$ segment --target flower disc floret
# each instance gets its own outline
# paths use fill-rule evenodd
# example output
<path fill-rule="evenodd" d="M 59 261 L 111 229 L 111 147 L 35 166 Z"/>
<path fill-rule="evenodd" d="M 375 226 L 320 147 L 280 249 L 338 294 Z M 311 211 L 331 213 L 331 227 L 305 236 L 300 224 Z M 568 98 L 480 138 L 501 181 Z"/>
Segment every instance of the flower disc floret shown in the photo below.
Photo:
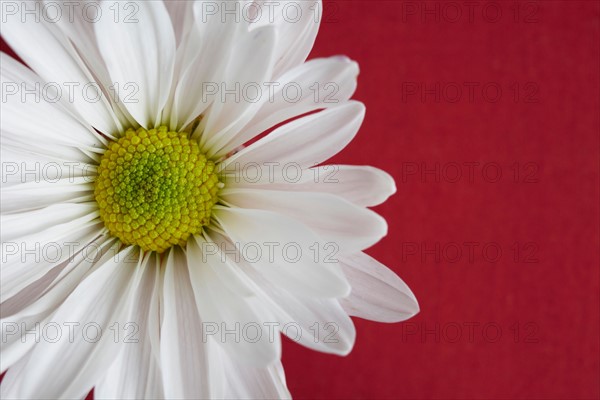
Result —
<path fill-rule="evenodd" d="M 110 143 L 100 162 L 94 188 L 95 198 L 99 207 L 100 216 L 109 232 L 124 244 L 140 246 L 144 250 L 162 252 L 175 245 L 184 245 L 190 235 L 201 233 L 203 226 L 209 225 L 212 208 L 218 199 L 219 182 L 214 163 L 203 154 L 197 142 L 188 138 L 187 134 L 169 131 L 164 125 L 156 129 L 147 130 L 140 128 L 136 130 L 130 129 L 118 140 Z"/>

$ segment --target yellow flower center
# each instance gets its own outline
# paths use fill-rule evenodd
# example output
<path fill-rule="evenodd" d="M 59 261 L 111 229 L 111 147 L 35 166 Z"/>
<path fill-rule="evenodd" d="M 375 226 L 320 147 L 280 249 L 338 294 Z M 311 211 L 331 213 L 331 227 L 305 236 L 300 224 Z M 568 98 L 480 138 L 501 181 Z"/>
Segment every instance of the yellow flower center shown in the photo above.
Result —
<path fill-rule="evenodd" d="M 100 216 L 110 233 L 127 245 L 138 245 L 144 250 L 162 252 L 175 245 L 183 245 L 190 235 L 199 233 L 210 222 L 211 210 L 217 200 L 217 193 L 220 186 L 214 163 L 206 158 L 196 141 L 188 139 L 185 133 L 169 132 L 165 125 L 155 129 L 129 129 L 123 137 L 111 143 L 101 159 L 94 189 L 95 198 L 99 207 Z"/>

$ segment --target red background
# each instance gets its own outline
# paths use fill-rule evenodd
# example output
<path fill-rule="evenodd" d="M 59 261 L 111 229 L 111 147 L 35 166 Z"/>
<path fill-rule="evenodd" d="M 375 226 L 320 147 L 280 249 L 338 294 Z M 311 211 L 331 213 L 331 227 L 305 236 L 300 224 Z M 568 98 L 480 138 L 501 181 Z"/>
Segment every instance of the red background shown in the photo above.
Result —
<path fill-rule="evenodd" d="M 325 18 L 311 57 L 345 54 L 359 62 L 361 70 L 356 98 L 367 105 L 367 118 L 356 140 L 335 161 L 344 163 L 373 165 L 389 171 L 396 179 L 399 192 L 377 210 L 389 221 L 389 235 L 368 252 L 398 272 L 418 297 L 422 313 L 404 324 L 382 324 L 356 319 L 358 335 L 354 351 L 346 358 L 317 353 L 286 341 L 283 355 L 290 389 L 295 398 L 391 398 L 416 399 L 533 398 L 599 398 L 599 129 L 599 66 L 600 8 L 597 1 L 477 2 L 463 2 L 361 1 L 325 2 Z M 424 91 L 437 87 L 439 95 Z"/>
<path fill-rule="evenodd" d="M 396 179 L 398 193 L 377 209 L 389 222 L 389 235 L 368 252 L 395 270 L 413 290 L 421 305 L 421 314 L 404 324 L 381 324 L 356 319 L 358 335 L 355 349 L 346 359 L 315 353 L 291 344 L 284 348 L 284 361 L 292 394 L 299 398 L 415 398 L 419 399 L 482 398 L 525 398 L 554 399 L 599 397 L 599 107 L 599 2 L 589 1 L 554 1 L 520 2 L 515 19 L 515 2 L 476 2 L 471 20 L 465 2 L 458 2 L 463 17 L 453 23 L 456 13 L 445 2 L 427 1 L 325 1 L 326 14 L 312 57 L 344 53 L 359 62 L 361 70 L 356 98 L 367 105 L 366 120 L 357 138 L 335 161 L 374 165 L 390 172 Z M 440 82 L 440 102 L 432 95 L 401 96 L 406 82 L 431 88 Z M 436 242 L 440 247 L 440 262 L 431 254 L 421 258 L 421 250 L 435 249 Z M 479 243 L 471 263 L 465 242 Z M 471 182 L 465 162 L 479 162 Z M 440 163 L 439 183 L 433 173 L 419 176 L 424 169 L 433 169 Z M 456 182 L 454 163 L 463 165 L 463 177 Z M 501 166 L 502 178 L 493 184 L 495 163 Z M 471 102 L 466 82 L 478 83 Z M 497 263 L 489 262 L 498 246 L 503 252 Z M 502 88 L 501 97 L 494 101 L 496 84 Z M 462 88 L 462 99 L 456 102 L 456 86 Z M 498 22 L 493 22 L 497 8 L 503 12 Z M 462 259 L 457 260 L 456 243 L 462 251 Z M 515 263 L 515 241 L 521 251 Z M 515 162 L 521 173 L 515 182 Z M 496 326 L 503 330 L 495 342 Z M 416 164 L 417 174 L 407 175 Z M 425 7 L 434 13 L 421 15 Z"/>

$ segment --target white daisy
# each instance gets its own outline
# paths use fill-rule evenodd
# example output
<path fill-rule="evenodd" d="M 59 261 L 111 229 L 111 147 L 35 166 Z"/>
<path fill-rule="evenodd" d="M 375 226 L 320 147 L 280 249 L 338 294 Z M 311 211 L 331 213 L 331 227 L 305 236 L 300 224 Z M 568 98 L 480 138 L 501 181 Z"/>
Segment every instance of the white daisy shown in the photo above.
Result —
<path fill-rule="evenodd" d="M 391 176 L 373 167 L 321 165 L 351 142 L 364 117 L 365 106 L 350 99 L 356 87 L 358 65 L 343 56 L 305 61 L 316 37 L 320 2 L 280 3 L 280 7 L 300 7 L 300 14 L 267 11 L 262 0 L 233 3 L 172 1 L 80 3 L 55 2 L 15 2 L 17 8 L 3 7 L 2 35 L 30 69 L 3 53 L 1 62 L 2 100 L 1 141 L 4 166 L 2 193 L 1 372 L 7 371 L 1 386 L 2 398 L 82 398 L 94 387 L 96 398 L 289 398 L 280 358 L 280 332 L 317 351 L 345 355 L 351 350 L 356 335 L 350 315 L 385 322 L 401 321 L 419 312 L 412 292 L 393 272 L 362 252 L 386 235 L 386 221 L 366 207 L 378 205 L 396 191 Z M 270 94 L 254 96 L 257 86 Z M 289 89 L 301 90 L 292 102 Z M 238 19 L 219 8 L 234 9 Z"/>

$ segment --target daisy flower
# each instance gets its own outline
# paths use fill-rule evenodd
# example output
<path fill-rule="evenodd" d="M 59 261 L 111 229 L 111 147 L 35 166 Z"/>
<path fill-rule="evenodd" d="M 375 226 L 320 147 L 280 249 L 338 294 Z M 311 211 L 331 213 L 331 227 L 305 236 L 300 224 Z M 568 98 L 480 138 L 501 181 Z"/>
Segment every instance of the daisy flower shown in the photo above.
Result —
<path fill-rule="evenodd" d="M 2 2 L 2 35 L 27 66 L 5 54 L 1 55 L 2 111 L 1 130 L 2 168 L 1 372 L 7 371 L 1 385 L 2 398 L 82 398 L 94 387 L 96 398 L 290 398 L 281 363 L 281 333 L 314 350 L 345 356 L 352 348 L 356 334 L 350 315 L 388 323 L 403 320 L 418 313 L 418 305 L 409 288 L 392 271 L 363 252 L 387 234 L 386 221 L 368 208 L 380 204 L 396 191 L 391 176 L 370 166 L 323 165 L 353 139 L 365 115 L 365 105 L 350 99 L 356 88 L 358 65 L 344 56 L 306 60 L 317 34 L 321 2 L 277 2 L 249 1 L 236 2 L 180 1 L 110 2 Z"/>

